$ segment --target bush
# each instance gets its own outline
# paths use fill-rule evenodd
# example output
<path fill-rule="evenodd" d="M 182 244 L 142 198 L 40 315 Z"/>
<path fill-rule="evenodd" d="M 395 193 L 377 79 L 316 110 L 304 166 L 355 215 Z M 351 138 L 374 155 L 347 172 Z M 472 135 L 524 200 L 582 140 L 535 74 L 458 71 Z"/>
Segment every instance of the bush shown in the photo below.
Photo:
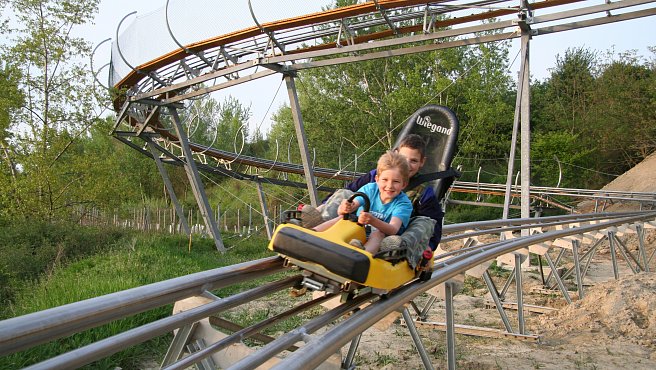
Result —
<path fill-rule="evenodd" d="M 477 221 L 501 219 L 503 212 L 501 208 L 485 207 L 463 205 L 449 206 L 445 214 L 445 219 L 446 223 L 461 223 Z"/>
<path fill-rule="evenodd" d="M 38 279 L 44 274 L 50 274 L 55 267 L 65 265 L 80 258 L 93 255 L 99 252 L 109 249 L 119 241 L 131 235 L 130 231 L 115 229 L 82 227 L 75 224 L 52 224 L 45 222 L 22 221 L 0 223 L 0 287 L 0 300 L 5 306 L 13 301 L 16 291 L 27 282 Z"/>

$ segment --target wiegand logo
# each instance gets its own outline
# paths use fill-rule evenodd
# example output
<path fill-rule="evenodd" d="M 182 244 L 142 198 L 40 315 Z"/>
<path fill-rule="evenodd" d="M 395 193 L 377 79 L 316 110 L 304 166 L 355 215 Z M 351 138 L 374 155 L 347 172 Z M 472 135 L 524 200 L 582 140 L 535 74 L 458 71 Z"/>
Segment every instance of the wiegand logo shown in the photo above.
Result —
<path fill-rule="evenodd" d="M 452 131 L 452 128 L 448 128 L 435 124 L 431 122 L 431 117 L 429 116 L 419 116 L 417 119 L 416 123 L 421 126 L 428 128 L 431 132 L 436 132 L 447 135 L 450 135 Z"/>

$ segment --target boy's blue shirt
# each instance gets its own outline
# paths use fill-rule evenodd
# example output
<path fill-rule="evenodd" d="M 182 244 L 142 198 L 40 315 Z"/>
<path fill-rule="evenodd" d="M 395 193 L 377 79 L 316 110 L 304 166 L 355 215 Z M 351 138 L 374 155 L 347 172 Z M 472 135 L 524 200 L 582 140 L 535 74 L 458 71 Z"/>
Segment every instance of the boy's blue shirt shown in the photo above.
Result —
<path fill-rule="evenodd" d="M 380 191 L 377 183 L 369 183 L 356 190 L 367 195 L 370 202 L 370 207 L 369 212 L 375 217 L 389 224 L 393 217 L 397 217 L 402 221 L 402 225 L 396 234 L 400 234 L 404 231 L 408 224 L 413 210 L 412 203 L 405 193 L 402 192 L 389 202 L 383 205 L 380 195 Z M 356 214 L 359 215 L 361 211 L 362 213 L 364 202 L 361 197 L 356 197 L 361 205 L 358 209 Z"/>
<path fill-rule="evenodd" d="M 411 201 L 413 205 L 413 212 L 412 216 L 424 216 L 429 217 L 437 221 L 432 235 L 429 241 L 431 249 L 435 250 L 441 239 L 442 231 L 442 226 L 444 214 L 432 187 L 426 186 L 418 197 L 413 197 Z M 376 169 L 373 170 L 350 183 L 345 187 L 348 189 L 355 192 L 367 183 L 375 182 Z"/>

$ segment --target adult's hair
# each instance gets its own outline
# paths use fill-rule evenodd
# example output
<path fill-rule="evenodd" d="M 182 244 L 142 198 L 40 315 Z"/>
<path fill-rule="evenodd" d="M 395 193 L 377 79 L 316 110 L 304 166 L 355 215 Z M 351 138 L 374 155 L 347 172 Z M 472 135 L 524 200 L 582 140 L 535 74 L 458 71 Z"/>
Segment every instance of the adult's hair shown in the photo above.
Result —
<path fill-rule="evenodd" d="M 426 148 L 426 144 L 424 140 L 420 135 L 416 134 L 408 134 L 403 138 L 398 147 L 399 149 L 405 147 L 419 151 L 422 159 L 425 157 Z"/>
<path fill-rule="evenodd" d="M 391 169 L 396 168 L 398 169 L 405 183 L 407 183 L 409 179 L 409 174 L 410 170 L 406 158 L 397 152 L 388 151 L 379 158 L 377 165 L 377 174 L 380 175 L 383 171 Z"/>

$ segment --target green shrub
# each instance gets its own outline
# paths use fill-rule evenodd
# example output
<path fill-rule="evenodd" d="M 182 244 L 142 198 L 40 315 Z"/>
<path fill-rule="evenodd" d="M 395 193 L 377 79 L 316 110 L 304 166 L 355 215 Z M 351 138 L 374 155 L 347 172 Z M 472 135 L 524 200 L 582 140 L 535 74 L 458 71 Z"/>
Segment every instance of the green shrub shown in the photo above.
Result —
<path fill-rule="evenodd" d="M 9 223 L 0 223 L 0 280 L 2 284 L 0 290 L 0 301 L 6 305 L 12 302 L 17 289 L 23 286 L 26 281 L 36 280 L 51 272 L 58 266 L 62 266 L 81 258 L 109 249 L 121 240 L 131 235 L 131 232 L 117 229 L 84 227 L 74 224 L 53 224 L 35 221 L 16 221 Z"/>

